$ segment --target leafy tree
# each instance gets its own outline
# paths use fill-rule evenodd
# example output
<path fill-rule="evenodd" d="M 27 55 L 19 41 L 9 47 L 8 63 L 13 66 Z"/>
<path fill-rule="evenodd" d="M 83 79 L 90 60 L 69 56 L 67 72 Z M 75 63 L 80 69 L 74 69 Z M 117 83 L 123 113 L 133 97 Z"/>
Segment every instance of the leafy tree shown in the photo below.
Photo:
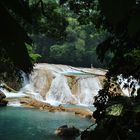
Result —
<path fill-rule="evenodd" d="M 137 79 L 139 79 L 140 71 L 139 65 L 140 61 L 138 60 L 140 53 L 139 55 L 140 44 L 139 39 L 140 41 L 139 34 L 140 30 L 139 25 L 138 26 L 139 20 L 138 15 L 140 14 L 139 9 L 139 1 L 134 0 L 124 1 L 118 1 L 114 3 L 112 0 L 108 0 L 107 2 L 101 1 L 99 0 L 102 17 L 104 17 L 101 23 L 103 23 L 105 28 L 107 28 L 110 33 L 111 34 L 109 38 L 102 43 L 98 48 L 97 53 L 98 51 L 99 56 L 103 58 L 105 53 L 109 50 L 111 50 L 114 54 L 114 56 L 110 65 L 110 69 L 109 72 L 111 76 L 117 75 L 121 73 L 125 76 L 130 77 L 128 76 L 132 75 Z"/>
<path fill-rule="evenodd" d="M 120 0 L 116 1 L 110 0 L 104 1 L 106 0 L 98 0 L 96 4 L 96 12 L 92 12 L 95 14 L 86 14 L 89 20 L 94 19 L 92 21 L 98 28 L 103 27 L 101 28 L 107 29 L 108 35 L 106 39 L 98 45 L 97 50 L 98 58 L 102 61 L 104 60 L 107 53 L 109 52 L 112 54 L 112 58 L 109 64 L 109 70 L 106 76 L 106 81 L 104 84 L 104 89 L 100 90 L 98 94 L 95 98 L 95 102 L 94 104 L 97 109 L 93 114 L 96 119 L 97 126 L 94 131 L 84 131 L 82 134 L 81 139 L 84 140 L 98 139 L 103 140 L 138 140 L 140 136 L 139 134 L 140 130 L 140 121 L 139 116 L 140 112 L 139 107 L 139 89 L 134 88 L 139 84 L 140 78 L 140 58 L 139 60 L 140 54 L 139 52 L 140 48 L 140 23 L 139 25 L 140 19 L 140 4 L 139 0 L 126 0 L 122 1 Z M 132 88 L 131 97 L 124 97 L 120 96 L 121 94 L 114 89 L 114 91 L 109 91 L 112 87 L 112 83 L 116 82 L 118 74 L 122 74 L 123 77 L 128 78 L 127 82 L 124 86 L 124 88 Z M 61 4 L 66 2 L 70 4 L 75 6 L 71 7 L 74 11 L 74 12 L 79 14 L 79 18 L 84 13 L 89 13 L 90 7 L 87 11 L 85 7 L 83 5 L 87 4 L 88 7 L 94 1 L 86 1 L 84 0 L 80 1 L 76 0 L 72 1 L 68 1 L 60 0 Z M 130 78 L 134 80 L 134 78 L 138 81 L 135 83 L 131 82 Z M 134 92 L 137 92 L 136 96 L 134 96 Z M 92 15 L 94 18 L 90 18 L 90 15 Z"/>
<path fill-rule="evenodd" d="M 3 81 L 7 82 L 8 80 L 12 85 L 12 87 L 18 88 L 17 84 L 21 79 L 19 78 L 21 75 L 20 69 L 27 73 L 31 71 L 33 66 L 30 60 L 25 43 L 31 44 L 32 42 L 30 38 L 28 36 L 22 25 L 22 22 L 26 24 L 31 23 L 31 15 L 28 4 L 28 1 L 18 0 L 12 0 L 14 1 L 6 0 L 1 0 L 0 3 L 0 15 L 1 19 L 0 26 L 0 84 L 2 80 Z M 12 82 L 15 81 L 14 83 Z"/>
<path fill-rule="evenodd" d="M 5 49 L 5 53 L 8 54 L 9 57 L 12 62 L 13 60 L 14 65 L 20 69 L 25 70 L 23 71 L 28 72 L 32 69 L 32 65 L 29 58 L 25 44 L 25 42 L 29 44 L 31 43 L 31 39 L 27 36 L 27 34 L 15 18 L 15 14 L 17 17 L 17 15 L 21 17 L 28 22 L 32 23 L 31 22 L 31 18 L 29 13 L 29 9 L 27 3 L 21 0 L 16 0 L 12 1 L 8 0 L 1 0 L 0 5 L 0 14 L 1 18 L 0 27 L 1 32 L 0 33 L 0 44 L 1 48 L 0 50 L 1 54 Z"/>
<path fill-rule="evenodd" d="M 33 64 L 37 61 L 37 59 L 41 58 L 41 55 L 38 54 L 34 52 L 33 48 L 34 47 L 28 44 L 26 44 L 26 48 L 27 46 L 28 53 Z"/>
<path fill-rule="evenodd" d="M 140 77 L 140 52 L 139 54 L 140 46 L 140 37 L 139 39 L 140 28 L 138 15 L 140 14 L 140 2 L 136 0 L 126 0 L 122 1 L 120 0 L 116 1 L 110 0 L 106 1 L 102 0 L 99 0 L 100 18 L 99 16 L 100 21 L 99 23 L 110 32 L 110 34 L 107 39 L 100 44 L 97 48 L 97 52 L 99 56 L 100 60 L 103 60 L 106 52 L 110 50 L 113 54 L 112 60 L 110 61 L 109 70 L 106 76 L 106 81 L 103 89 L 99 91 L 98 95 L 95 98 L 95 102 L 94 104 L 97 109 L 92 115 L 96 118 L 97 128 L 93 131 L 85 131 L 81 138 L 83 137 L 88 140 L 94 139 L 107 140 L 138 140 L 140 136 L 139 134 L 140 130 L 140 121 L 139 117 L 140 113 L 139 94 L 139 89 L 136 89 L 136 85 L 139 85 Z M 119 74 L 122 74 L 123 77 L 128 78 L 127 82 L 124 86 L 124 88 L 132 88 L 131 97 L 122 97 L 120 93 L 116 93 L 116 91 L 111 92 L 110 90 L 112 87 L 112 82 L 115 82 Z M 130 80 L 135 79 L 138 81 L 135 83 Z M 134 96 L 135 91 L 136 95 Z"/>
<path fill-rule="evenodd" d="M 96 53 L 96 48 L 99 43 L 105 38 L 106 31 L 102 30 L 96 30 L 96 29 L 92 23 L 84 25 L 81 25 L 77 19 L 73 17 L 68 17 L 67 19 L 69 24 L 66 29 L 66 37 L 64 41 L 60 43 L 57 43 L 57 45 L 54 45 L 50 46 L 50 56 L 53 63 L 59 63 L 68 64 L 76 66 L 86 66 L 90 67 L 92 63 L 96 67 L 102 67 L 103 65 L 98 61 Z M 70 55 L 65 55 L 64 54 L 65 51 L 65 54 L 67 53 Z M 108 59 L 105 59 L 104 63 L 105 65 L 105 61 Z"/>
<path fill-rule="evenodd" d="M 61 9 L 56 1 L 44 1 L 44 3 L 38 3 L 38 1 L 34 2 L 34 1 L 30 3 L 32 9 L 36 11 L 31 11 L 36 13 L 34 13 L 35 18 L 34 21 L 34 34 L 42 33 L 49 37 L 54 38 L 57 40 L 61 40 L 65 35 L 65 30 L 68 24 L 65 18 L 65 15 Z"/>
<path fill-rule="evenodd" d="M 33 24 L 33 29 L 34 30 L 30 31 L 31 38 L 33 39 L 35 46 L 35 48 L 33 48 L 35 52 L 41 54 L 42 57 L 39 60 L 39 62 L 50 62 L 50 46 L 54 45 L 58 43 L 62 42 L 66 35 L 66 28 L 68 24 L 67 20 L 66 19 L 66 15 L 62 8 L 59 5 L 57 1 L 50 0 L 46 0 L 42 2 L 37 0 L 35 1 L 30 1 L 30 6 L 32 10 L 33 14 L 33 19 L 34 17 Z"/>
<path fill-rule="evenodd" d="M 86 66 L 90 67 L 92 62 L 94 62 L 93 66 L 98 67 L 100 67 L 105 66 L 108 62 L 108 58 L 104 60 L 103 64 L 102 64 L 98 61 L 95 49 L 91 48 L 96 48 L 100 41 L 101 42 L 105 37 L 106 31 L 100 28 L 101 29 L 96 29 L 89 19 L 86 23 L 82 23 L 79 19 L 82 11 L 80 12 L 74 12 L 71 8 L 72 0 L 70 3 L 65 1 L 67 3 L 63 4 L 60 2 L 62 5 L 60 6 L 57 1 L 53 1 L 49 0 L 50 1 L 44 1 L 43 5 L 37 1 L 31 1 L 30 4 L 32 8 L 33 9 L 37 8 L 34 12 L 36 17 L 33 23 L 33 26 L 34 30 L 31 34 L 33 40 L 34 40 L 36 48 L 34 50 L 38 53 L 42 55 L 42 57 L 37 61 L 39 62 L 60 63 L 66 64 L 70 64 L 76 66 Z M 72 51 L 73 53 L 73 58 L 67 58 L 68 55 L 63 55 L 65 49 L 67 50 L 66 52 L 68 52 L 68 48 L 70 49 L 69 51 L 71 51 L 71 45 L 74 50 Z M 95 6 L 93 7 L 95 8 L 90 7 L 90 12 L 92 9 L 92 13 L 96 13 L 96 9 Z M 58 52 L 58 49 L 62 49 L 63 48 L 63 51 L 59 50 Z M 95 5 L 97 5 L 96 2 L 94 2 L 94 6 Z M 63 53 L 57 54 L 60 52 L 63 52 Z M 91 16 L 90 17 L 88 16 L 90 20 Z M 56 48 L 56 46 L 60 47 Z M 83 5 L 82 8 L 84 9 Z M 61 45 L 63 46 L 62 48 Z M 66 58 L 63 57 L 65 56 Z"/>

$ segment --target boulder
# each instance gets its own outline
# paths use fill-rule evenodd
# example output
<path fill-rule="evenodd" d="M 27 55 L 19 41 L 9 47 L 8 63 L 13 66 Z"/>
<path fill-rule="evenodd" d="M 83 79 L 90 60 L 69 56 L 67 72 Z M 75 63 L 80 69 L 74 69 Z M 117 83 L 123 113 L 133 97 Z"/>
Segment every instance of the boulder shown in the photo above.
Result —
<path fill-rule="evenodd" d="M 1 100 L 0 103 L 0 107 L 5 106 L 7 105 L 8 101 L 4 100 Z"/>
<path fill-rule="evenodd" d="M 5 94 L 1 91 L 0 92 L 0 101 L 4 99 L 5 98 L 6 98 Z"/>
<path fill-rule="evenodd" d="M 79 129 L 74 127 L 75 126 L 69 127 L 66 125 L 62 125 L 64 126 L 60 126 L 60 127 L 56 129 L 55 134 L 59 136 L 66 137 L 76 137 L 80 135 L 80 130 Z"/>
<path fill-rule="evenodd" d="M 3 99 L 7 97 L 5 95 L 1 90 L 0 93 L 0 108 L 2 106 L 6 106 L 8 102 L 9 101 L 7 101 Z"/>

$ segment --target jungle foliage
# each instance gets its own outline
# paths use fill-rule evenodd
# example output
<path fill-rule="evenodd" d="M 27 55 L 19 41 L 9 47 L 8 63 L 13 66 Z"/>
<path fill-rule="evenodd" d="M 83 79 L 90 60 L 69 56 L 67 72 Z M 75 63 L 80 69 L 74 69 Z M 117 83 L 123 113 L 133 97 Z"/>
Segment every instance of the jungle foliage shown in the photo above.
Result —
<path fill-rule="evenodd" d="M 100 12 L 100 15 L 97 23 L 103 26 L 110 34 L 108 38 L 98 45 L 97 49 L 97 53 L 101 61 L 103 60 L 106 53 L 109 49 L 114 54 L 111 61 L 110 61 L 108 74 L 107 72 L 106 76 L 106 80 L 104 84 L 104 89 L 100 90 L 98 94 L 95 98 L 94 104 L 96 108 L 96 112 L 93 112 L 93 117 L 96 118 L 97 127 L 92 131 L 85 131 L 81 137 L 81 139 L 92 140 L 90 139 L 111 140 L 138 140 L 140 136 L 140 103 L 140 87 L 137 85 L 140 85 L 140 52 L 139 54 L 140 48 L 140 26 L 139 22 L 140 20 L 139 16 L 140 12 L 140 2 L 136 0 L 126 0 L 122 1 L 120 0 L 116 1 L 110 0 L 104 1 L 106 0 L 99 0 L 98 8 Z M 120 73 L 125 78 L 127 78 L 127 82 L 125 83 L 123 88 L 127 88 L 131 89 L 130 97 L 121 96 L 121 93 L 115 93 L 115 89 L 111 94 L 110 90 L 112 83 L 118 79 L 117 77 Z M 138 81 L 135 83 L 134 81 Z"/>
<path fill-rule="evenodd" d="M 34 50 L 42 56 L 39 60 L 38 62 L 58 63 L 71 65 L 76 66 L 83 66 L 90 67 L 92 63 L 93 67 L 103 67 L 107 66 L 108 62 L 112 56 L 113 55 L 109 52 L 102 63 L 97 59 L 96 50 L 97 45 L 108 36 L 107 32 L 101 28 L 96 28 L 94 24 L 90 19 L 90 17 L 87 17 L 89 18 L 83 20 L 88 22 L 83 22 L 82 23 L 82 19 L 79 19 L 79 13 L 74 12 L 74 9 L 71 9 L 72 5 L 70 5 L 69 2 L 65 2 L 67 3 L 61 5 L 56 1 L 47 0 L 43 2 L 43 7 L 36 2 L 35 1 L 30 3 L 32 8 L 36 7 L 37 18 L 34 18 L 34 22 L 33 25 L 35 30 L 31 33 L 32 38 L 34 41 L 36 46 Z M 96 5 L 97 5 L 94 1 L 95 5 L 95 6 L 89 9 L 93 14 L 96 10 Z"/>
<path fill-rule="evenodd" d="M 23 70 L 27 72 L 31 71 L 32 67 L 32 65 L 29 58 L 27 50 L 25 46 L 25 43 L 31 44 L 31 40 L 28 36 L 27 34 L 21 26 L 16 19 L 16 16 L 18 16 L 22 18 L 24 22 L 25 22 L 31 23 L 31 16 L 29 8 L 27 5 L 27 3 L 23 1 L 13 0 L 15 1 L 5 0 L 1 0 L 0 3 L 0 14 L 1 18 L 0 27 L 0 53 L 4 55 L 5 54 L 13 62 L 16 67 Z M 4 57 L 6 58 L 5 55 Z M 25 64 L 27 65 L 24 65 Z"/>
<path fill-rule="evenodd" d="M 21 70 L 27 73 L 29 73 L 32 69 L 32 64 L 29 57 L 28 52 L 26 48 L 25 43 L 31 44 L 32 42 L 30 38 L 28 37 L 27 33 L 21 23 L 27 24 L 31 24 L 31 16 L 27 1 L 15 0 L 12 1 L 8 0 L 1 0 L 0 3 L 0 15 L 1 19 L 0 26 L 0 83 L 3 81 L 13 83 L 11 86 L 17 88 L 19 88 L 18 84 L 21 80 Z M 12 82 L 15 81 L 14 83 Z"/>
<path fill-rule="evenodd" d="M 108 73 L 106 75 L 106 80 L 104 84 L 104 87 L 95 98 L 94 104 L 97 110 L 92 114 L 96 120 L 97 126 L 94 131 L 83 131 L 81 138 L 83 140 L 90 140 L 94 139 L 107 140 L 138 140 L 140 136 L 140 89 L 135 86 L 140 84 L 140 8 L 140 0 L 116 0 L 118 1 L 110 0 L 62 0 L 58 1 L 48 0 L 1 0 L 0 3 L 0 14 L 1 18 L 0 27 L 0 79 L 13 78 L 20 74 L 20 69 L 28 73 L 32 70 L 33 65 L 30 59 L 30 55 L 34 60 L 40 55 L 33 55 L 35 51 L 43 56 L 40 60 L 40 62 L 52 62 L 75 65 L 78 63 L 79 66 L 83 65 L 88 67 L 91 62 L 95 64 L 94 59 L 98 64 L 97 57 L 102 62 L 107 62 Z M 117 78 L 121 73 L 123 77 L 128 79 L 123 88 L 131 88 L 131 93 L 130 97 L 122 97 L 120 93 L 110 92 L 112 82 L 116 82 Z M 34 41 L 34 49 L 31 48 L 32 42 L 30 38 Z M 134 79 L 138 81 L 135 83 L 131 83 Z M 29 45 L 27 51 L 27 44 Z"/>

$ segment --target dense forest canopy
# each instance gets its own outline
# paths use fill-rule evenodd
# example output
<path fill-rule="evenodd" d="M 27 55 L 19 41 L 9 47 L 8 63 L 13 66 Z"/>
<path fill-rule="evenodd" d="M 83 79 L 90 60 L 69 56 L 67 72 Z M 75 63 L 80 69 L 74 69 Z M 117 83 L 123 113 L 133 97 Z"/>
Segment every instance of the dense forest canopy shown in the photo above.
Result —
<path fill-rule="evenodd" d="M 34 21 L 34 25 L 35 29 L 32 33 L 32 37 L 34 41 L 36 46 L 35 51 L 42 55 L 38 62 L 43 62 L 56 63 L 67 64 L 77 66 L 83 66 L 90 67 L 92 63 L 94 67 L 103 67 L 107 66 L 109 60 L 112 54 L 110 53 L 107 54 L 103 63 L 99 62 L 97 58 L 96 52 L 96 48 L 99 43 L 106 38 L 107 34 L 106 30 L 100 29 L 102 28 L 97 29 L 92 21 L 88 20 L 88 22 L 82 22 L 82 21 L 79 17 L 79 13 L 75 13 L 71 7 L 72 6 L 67 3 L 65 4 L 60 6 L 58 2 L 52 1 L 44 1 L 43 6 L 44 10 L 43 11 L 43 15 L 41 11 L 40 14 L 36 21 L 35 19 Z M 31 3 L 31 6 L 34 7 L 35 3 Z M 37 7 L 38 11 L 40 10 L 40 7 Z M 92 10 L 96 11 L 94 6 Z M 85 18 L 83 21 L 87 21 Z"/>

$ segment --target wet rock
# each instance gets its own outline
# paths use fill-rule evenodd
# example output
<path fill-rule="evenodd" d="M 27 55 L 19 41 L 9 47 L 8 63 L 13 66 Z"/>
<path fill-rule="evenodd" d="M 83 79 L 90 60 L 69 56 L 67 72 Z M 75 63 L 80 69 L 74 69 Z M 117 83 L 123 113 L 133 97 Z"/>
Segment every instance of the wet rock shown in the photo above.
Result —
<path fill-rule="evenodd" d="M 64 126 L 60 126 L 60 127 L 56 129 L 55 134 L 59 136 L 66 137 L 76 137 L 80 135 L 80 130 L 78 128 L 74 127 L 75 126 L 70 127 L 66 125 L 62 125 Z"/>
<path fill-rule="evenodd" d="M 7 105 L 8 101 L 4 100 L 1 100 L 0 103 L 0 107 L 5 106 Z"/>
<path fill-rule="evenodd" d="M 5 94 L 1 91 L 0 92 L 0 101 L 4 99 L 5 98 L 6 98 Z"/>
<path fill-rule="evenodd" d="M 62 106 L 63 105 L 55 106 L 51 105 L 51 104 L 39 101 L 38 100 L 27 97 L 26 99 L 25 97 L 20 99 L 20 103 L 25 106 L 28 107 L 28 106 L 31 107 L 37 108 L 41 110 L 47 110 L 51 112 L 61 111 L 66 112 L 71 112 L 76 114 L 77 115 L 82 116 L 80 117 L 85 117 L 90 119 L 92 116 L 92 112 L 90 110 L 79 108 L 70 108 Z"/>
<path fill-rule="evenodd" d="M 6 98 L 5 94 L 1 91 L 0 92 L 0 108 L 2 106 L 6 106 L 8 102 L 9 101 L 7 101 L 3 98 Z"/>

